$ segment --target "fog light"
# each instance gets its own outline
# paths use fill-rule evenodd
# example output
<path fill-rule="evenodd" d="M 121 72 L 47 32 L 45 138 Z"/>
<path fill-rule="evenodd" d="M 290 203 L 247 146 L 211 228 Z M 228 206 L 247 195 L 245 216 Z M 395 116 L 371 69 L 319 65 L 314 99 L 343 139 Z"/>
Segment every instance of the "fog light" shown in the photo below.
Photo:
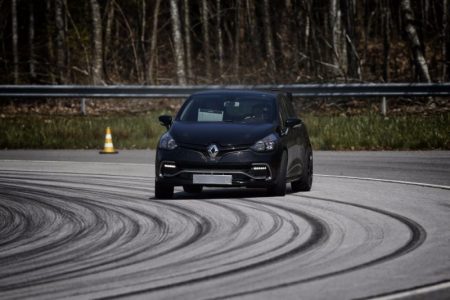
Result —
<path fill-rule="evenodd" d="M 175 169 L 176 167 L 176 165 L 172 164 L 165 163 L 163 166 L 165 168 L 171 169 Z"/>
<path fill-rule="evenodd" d="M 265 166 L 254 166 L 251 168 L 255 171 L 264 171 L 268 168 Z"/>
<path fill-rule="evenodd" d="M 270 177 L 270 173 L 269 168 L 267 165 L 260 164 L 256 164 L 251 167 L 250 173 L 254 176 L 260 179 Z"/>

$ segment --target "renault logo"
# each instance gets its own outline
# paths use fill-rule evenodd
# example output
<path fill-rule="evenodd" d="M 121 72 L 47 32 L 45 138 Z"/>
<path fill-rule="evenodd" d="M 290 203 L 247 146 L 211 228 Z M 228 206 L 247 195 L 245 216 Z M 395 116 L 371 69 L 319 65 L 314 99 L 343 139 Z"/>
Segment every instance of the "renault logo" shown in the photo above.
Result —
<path fill-rule="evenodd" d="M 216 146 L 218 145 L 212 144 L 208 146 L 207 150 L 209 154 L 209 155 L 211 158 L 215 158 L 217 155 L 219 151 L 218 147 Z"/>

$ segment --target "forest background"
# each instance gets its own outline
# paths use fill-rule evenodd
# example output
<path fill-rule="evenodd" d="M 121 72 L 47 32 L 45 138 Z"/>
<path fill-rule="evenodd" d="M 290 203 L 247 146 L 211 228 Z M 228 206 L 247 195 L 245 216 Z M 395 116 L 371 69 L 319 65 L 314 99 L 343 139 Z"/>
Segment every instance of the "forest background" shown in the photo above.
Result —
<path fill-rule="evenodd" d="M 95 85 L 130 84 L 136 85 L 344 83 L 373 82 L 450 82 L 450 59 L 449 0 L 443 0 L 192 0 L 0 0 L 0 84 L 72 84 Z M 79 100 L 43 99 L 3 99 L 0 103 L 0 148 L 101 148 L 105 126 L 113 126 L 116 146 L 128 148 L 154 148 L 163 129 L 157 122 L 157 114 L 175 114 L 182 103 L 178 100 L 86 100 L 85 116 L 80 116 Z M 450 149 L 449 128 L 450 103 L 447 98 L 388 98 L 388 118 L 380 115 L 380 98 L 362 99 L 354 98 L 296 99 L 295 103 L 300 115 L 308 126 L 315 149 Z"/>
<path fill-rule="evenodd" d="M 128 0 L 0 0 L 0 81 L 4 84 L 183 84 L 230 84 L 332 82 L 447 82 L 450 77 L 450 59 L 449 0 L 281 0 Z"/>

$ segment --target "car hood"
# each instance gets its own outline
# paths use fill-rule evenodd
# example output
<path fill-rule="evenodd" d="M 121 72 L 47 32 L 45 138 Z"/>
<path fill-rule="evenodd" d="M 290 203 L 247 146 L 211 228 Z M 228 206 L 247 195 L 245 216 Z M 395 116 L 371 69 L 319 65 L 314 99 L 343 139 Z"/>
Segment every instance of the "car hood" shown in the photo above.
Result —
<path fill-rule="evenodd" d="M 247 124 L 237 123 L 192 122 L 180 122 L 178 121 L 173 123 L 170 133 L 177 143 L 181 144 L 202 145 L 206 146 L 212 143 L 215 143 L 222 146 L 234 146 L 251 145 L 273 132 L 275 129 L 275 125 L 270 123 Z"/>

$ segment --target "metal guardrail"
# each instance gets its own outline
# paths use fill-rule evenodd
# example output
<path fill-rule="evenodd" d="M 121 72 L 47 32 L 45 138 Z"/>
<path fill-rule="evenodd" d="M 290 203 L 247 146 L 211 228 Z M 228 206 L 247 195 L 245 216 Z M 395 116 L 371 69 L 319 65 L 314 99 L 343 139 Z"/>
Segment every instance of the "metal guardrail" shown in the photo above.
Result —
<path fill-rule="evenodd" d="M 206 85 L 184 86 L 147 86 L 125 85 L 103 86 L 59 85 L 0 85 L 0 97 L 19 98 L 29 97 L 62 98 L 184 98 L 195 92 L 206 90 L 223 89 L 281 90 L 291 92 L 293 96 L 300 97 L 384 97 L 403 96 L 408 97 L 431 96 L 450 96 L 450 83 L 366 83 L 362 84 L 300 84 L 278 85 Z"/>

